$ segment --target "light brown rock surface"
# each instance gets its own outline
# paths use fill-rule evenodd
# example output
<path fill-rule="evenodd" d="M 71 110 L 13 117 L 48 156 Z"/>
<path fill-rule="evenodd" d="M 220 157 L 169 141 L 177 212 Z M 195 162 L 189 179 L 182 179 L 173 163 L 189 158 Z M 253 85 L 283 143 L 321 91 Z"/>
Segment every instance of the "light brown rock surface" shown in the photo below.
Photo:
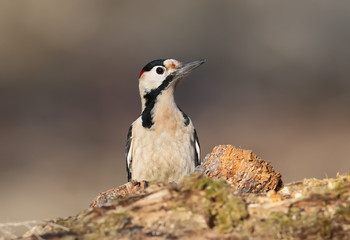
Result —
<path fill-rule="evenodd" d="M 239 191 L 253 193 L 266 192 L 273 190 L 277 191 L 283 187 L 283 184 L 280 173 L 275 172 L 271 164 L 268 162 L 261 159 L 254 153 L 250 150 L 246 150 L 229 145 L 219 145 L 214 148 L 212 152 L 205 157 L 204 161 L 196 170 L 197 172 L 205 174 L 210 177 L 214 177 L 226 180 L 230 185 L 237 187 Z"/>

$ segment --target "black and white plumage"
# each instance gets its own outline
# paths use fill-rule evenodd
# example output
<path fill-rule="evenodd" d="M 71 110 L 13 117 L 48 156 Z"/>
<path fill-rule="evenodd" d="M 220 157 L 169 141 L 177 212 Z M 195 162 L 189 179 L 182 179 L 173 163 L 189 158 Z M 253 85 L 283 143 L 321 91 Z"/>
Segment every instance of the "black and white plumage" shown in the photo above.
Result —
<path fill-rule="evenodd" d="M 133 122 L 128 131 L 126 147 L 126 165 L 128 181 L 132 180 L 163 181 L 163 182 L 178 181 L 187 175 L 194 171 L 195 167 L 200 164 L 200 147 L 196 131 L 191 120 L 175 103 L 174 94 L 175 89 L 180 80 L 194 69 L 203 64 L 206 60 L 200 60 L 188 63 L 182 63 L 173 59 L 160 59 L 148 63 L 142 70 L 139 77 L 139 89 L 141 98 L 142 112 L 139 118 Z"/>

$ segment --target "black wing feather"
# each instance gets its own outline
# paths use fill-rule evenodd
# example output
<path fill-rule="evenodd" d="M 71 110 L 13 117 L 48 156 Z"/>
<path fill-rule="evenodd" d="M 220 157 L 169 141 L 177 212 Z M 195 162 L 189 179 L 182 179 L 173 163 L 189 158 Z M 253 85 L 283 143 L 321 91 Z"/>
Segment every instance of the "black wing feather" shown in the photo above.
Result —
<path fill-rule="evenodd" d="M 132 125 L 131 125 L 128 131 L 127 138 L 126 146 L 125 150 L 126 166 L 128 182 L 131 181 L 132 176 L 131 175 L 132 158 L 132 156 L 128 156 L 129 154 L 130 149 L 132 140 Z M 130 161 L 128 163 L 128 157 L 130 157 Z"/>

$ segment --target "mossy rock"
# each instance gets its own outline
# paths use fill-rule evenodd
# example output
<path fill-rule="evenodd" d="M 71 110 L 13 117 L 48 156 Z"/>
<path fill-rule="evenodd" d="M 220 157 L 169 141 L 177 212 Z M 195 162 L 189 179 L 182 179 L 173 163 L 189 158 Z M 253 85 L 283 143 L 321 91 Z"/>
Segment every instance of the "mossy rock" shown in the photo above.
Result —
<path fill-rule="evenodd" d="M 224 181 L 200 175 L 193 175 L 185 178 L 181 184 L 170 183 L 166 184 L 150 183 L 148 187 L 129 195 L 125 195 L 114 202 L 110 202 L 105 206 L 87 209 L 74 216 L 64 219 L 58 219 L 49 221 L 37 226 L 25 235 L 22 239 L 167 239 L 329 239 L 350 239 L 350 175 L 342 175 L 335 178 L 319 180 L 315 179 L 309 179 L 299 182 L 288 184 L 279 192 L 271 191 L 267 193 L 242 193 Z"/>

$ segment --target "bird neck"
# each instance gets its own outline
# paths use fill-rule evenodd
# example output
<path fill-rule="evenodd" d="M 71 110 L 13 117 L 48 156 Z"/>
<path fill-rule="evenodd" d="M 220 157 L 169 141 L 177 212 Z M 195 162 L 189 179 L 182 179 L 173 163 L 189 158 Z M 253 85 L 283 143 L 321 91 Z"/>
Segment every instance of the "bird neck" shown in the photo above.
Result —
<path fill-rule="evenodd" d="M 153 116 L 156 117 L 166 115 L 173 114 L 178 110 L 177 106 L 175 102 L 174 95 L 172 91 L 165 91 L 164 93 L 160 94 L 156 100 L 155 105 L 153 109 Z"/>
<path fill-rule="evenodd" d="M 142 99 L 142 115 L 141 113 L 142 121 L 142 125 L 147 128 L 151 128 L 157 119 L 168 119 L 179 111 L 179 110 L 175 102 L 174 95 L 174 89 L 169 88 L 165 91 L 163 91 L 156 95 L 152 95 L 152 93 L 146 94 Z"/>

